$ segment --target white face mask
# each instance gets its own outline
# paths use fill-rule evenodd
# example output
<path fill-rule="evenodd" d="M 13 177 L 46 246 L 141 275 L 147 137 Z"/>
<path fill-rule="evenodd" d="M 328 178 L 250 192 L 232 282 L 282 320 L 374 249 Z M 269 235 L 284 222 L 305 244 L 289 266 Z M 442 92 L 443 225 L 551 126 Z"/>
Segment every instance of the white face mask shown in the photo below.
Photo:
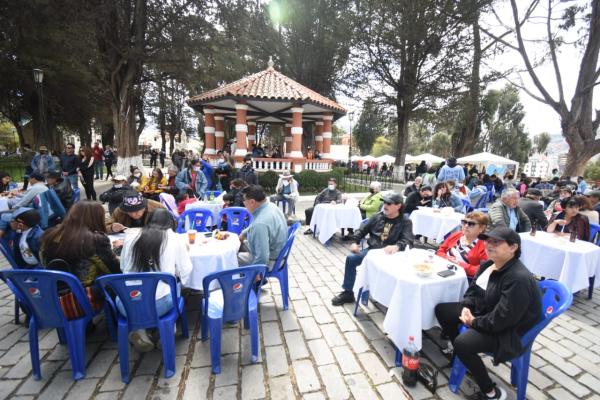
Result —
<path fill-rule="evenodd" d="M 200 171 L 201 168 L 199 167 L 193 167 L 193 170 L 197 172 Z"/>
<path fill-rule="evenodd" d="M 114 184 L 114 187 L 118 189 L 118 188 L 122 188 L 123 186 L 123 184 Z"/>
<path fill-rule="evenodd" d="M 289 181 L 285 180 L 283 180 L 282 183 L 284 186 L 288 186 L 290 183 Z"/>
<path fill-rule="evenodd" d="M 332 191 L 335 190 L 335 185 L 331 184 L 329 184 L 328 187 L 328 189 Z"/>
<path fill-rule="evenodd" d="M 141 177 L 141 173 L 136 173 L 135 172 L 134 177 L 138 178 Z"/>

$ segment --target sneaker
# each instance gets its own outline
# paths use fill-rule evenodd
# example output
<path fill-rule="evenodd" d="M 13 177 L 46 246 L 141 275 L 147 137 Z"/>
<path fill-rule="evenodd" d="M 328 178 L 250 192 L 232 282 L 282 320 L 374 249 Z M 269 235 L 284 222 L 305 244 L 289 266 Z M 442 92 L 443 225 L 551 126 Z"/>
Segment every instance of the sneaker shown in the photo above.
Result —
<path fill-rule="evenodd" d="M 144 330 L 137 330 L 130 333 L 128 337 L 129 341 L 133 346 L 135 350 L 141 353 L 148 352 L 154 349 L 154 343 L 150 339 Z"/>
<path fill-rule="evenodd" d="M 333 298 L 331 302 L 333 306 L 340 306 L 346 303 L 354 303 L 355 301 L 354 293 L 351 291 L 343 291 Z"/>
<path fill-rule="evenodd" d="M 303 232 L 305 233 L 303 234 L 308 235 L 312 235 L 314 233 L 311 228 L 309 228 Z"/>
<path fill-rule="evenodd" d="M 481 392 L 477 392 L 470 396 L 469 399 L 476 400 L 504 400 L 507 398 L 507 394 L 505 390 L 501 387 L 495 386 L 494 389 L 494 395 L 490 397 L 486 394 Z"/>

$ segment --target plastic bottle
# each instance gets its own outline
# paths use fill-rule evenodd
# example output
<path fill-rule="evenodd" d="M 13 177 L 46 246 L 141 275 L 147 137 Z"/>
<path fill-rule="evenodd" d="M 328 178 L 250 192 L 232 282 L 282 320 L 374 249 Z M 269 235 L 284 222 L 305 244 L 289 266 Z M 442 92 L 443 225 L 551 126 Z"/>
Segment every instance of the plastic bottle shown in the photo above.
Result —
<path fill-rule="evenodd" d="M 209 195 L 209 201 L 215 200 L 214 199 L 214 192 L 210 192 Z"/>
<path fill-rule="evenodd" d="M 409 387 L 415 387 L 417 382 L 418 376 L 419 362 L 419 352 L 414 342 L 414 337 L 409 335 L 409 342 L 406 348 L 403 349 L 402 360 L 402 366 L 403 370 L 402 375 L 402 380 L 404 384 Z"/>
<path fill-rule="evenodd" d="M 575 228 L 573 228 L 573 229 L 570 233 L 570 239 L 569 237 L 570 242 L 575 242 L 577 238 L 577 232 Z"/>

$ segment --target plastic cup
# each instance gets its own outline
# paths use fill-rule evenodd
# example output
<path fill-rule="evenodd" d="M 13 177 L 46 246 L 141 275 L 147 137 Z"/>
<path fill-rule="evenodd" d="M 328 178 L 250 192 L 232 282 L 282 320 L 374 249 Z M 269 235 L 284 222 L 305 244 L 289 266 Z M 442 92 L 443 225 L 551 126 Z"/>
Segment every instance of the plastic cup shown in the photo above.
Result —
<path fill-rule="evenodd" d="M 193 244 L 195 243 L 196 235 L 196 230 L 188 230 L 187 235 L 188 233 L 188 236 L 189 244 Z"/>

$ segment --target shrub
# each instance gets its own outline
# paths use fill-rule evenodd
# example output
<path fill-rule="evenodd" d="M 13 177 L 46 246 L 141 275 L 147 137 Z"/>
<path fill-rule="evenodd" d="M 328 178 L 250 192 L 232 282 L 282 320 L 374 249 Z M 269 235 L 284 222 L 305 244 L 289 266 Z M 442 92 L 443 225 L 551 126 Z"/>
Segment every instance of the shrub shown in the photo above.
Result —
<path fill-rule="evenodd" d="M 264 189 L 266 194 L 274 193 L 280 175 L 273 171 L 270 170 L 263 173 L 258 174 L 258 182 Z"/>

